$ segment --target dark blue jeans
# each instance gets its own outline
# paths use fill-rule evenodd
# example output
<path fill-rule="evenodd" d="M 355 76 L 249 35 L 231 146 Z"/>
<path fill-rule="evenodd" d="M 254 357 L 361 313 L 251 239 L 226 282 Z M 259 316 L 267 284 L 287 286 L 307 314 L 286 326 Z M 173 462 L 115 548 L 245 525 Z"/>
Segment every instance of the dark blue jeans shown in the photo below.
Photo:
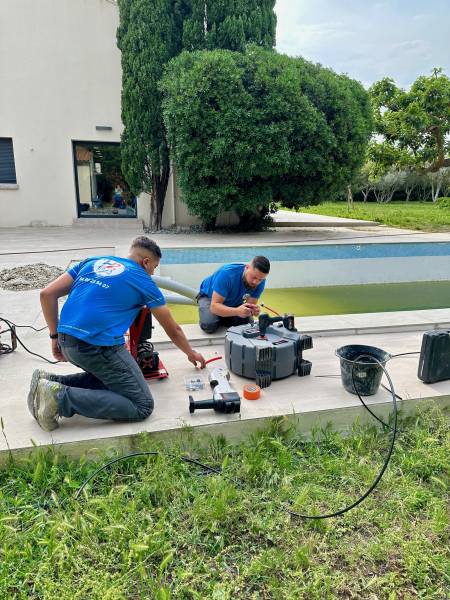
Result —
<path fill-rule="evenodd" d="M 208 296 L 200 295 L 198 296 L 199 324 L 202 330 L 210 334 L 215 333 L 220 326 L 230 327 L 249 323 L 253 320 L 251 317 L 243 318 L 237 316 L 227 317 L 223 317 L 213 314 L 210 308 L 211 300 Z"/>
<path fill-rule="evenodd" d="M 92 418 L 125 421 L 139 421 L 148 417 L 153 411 L 154 403 L 152 395 L 139 367 L 124 345 L 112 346 L 94 346 L 67 334 L 59 334 L 58 340 L 63 354 L 67 360 L 85 372 L 62 376 L 56 378 L 64 387 L 58 398 L 59 415 L 69 417 L 78 414 Z"/>

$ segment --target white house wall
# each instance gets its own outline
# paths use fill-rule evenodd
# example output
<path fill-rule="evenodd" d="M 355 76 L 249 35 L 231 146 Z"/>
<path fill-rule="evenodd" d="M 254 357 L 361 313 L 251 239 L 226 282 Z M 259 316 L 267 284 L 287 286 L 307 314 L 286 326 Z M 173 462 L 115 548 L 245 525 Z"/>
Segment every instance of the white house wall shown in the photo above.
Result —
<path fill-rule="evenodd" d="M 0 189 L 0 226 L 5 227 L 35 224 L 60 225 L 71 225 L 76 215 L 76 198 L 72 149 L 72 140 L 118 142 L 122 129 L 120 114 L 121 75 L 120 53 L 116 45 L 116 31 L 119 20 L 118 9 L 114 2 L 107 0 L 0 0 L 0 137 L 12 137 L 17 180 L 17 189 Z M 96 131 L 96 125 L 113 127 L 111 131 Z"/>
<path fill-rule="evenodd" d="M 113 0 L 0 0 L 0 137 L 12 137 L 13 143 L 17 185 L 0 185 L 0 227 L 36 225 L 71 225 L 77 216 L 72 141 L 105 142 L 119 142 L 123 128 L 121 120 L 121 56 L 116 44 L 116 32 L 119 21 L 118 7 Z M 172 175 L 168 187 L 162 222 L 163 227 L 193 225 L 201 222 L 189 213 Z M 80 202 L 90 202 L 89 174 L 80 168 Z M 138 217 L 148 224 L 150 216 L 149 196 L 142 194 L 138 201 Z M 228 225 L 238 221 L 233 213 L 223 213 L 218 220 L 219 224 Z M 112 131 L 98 131 L 95 126 L 110 126 Z"/>

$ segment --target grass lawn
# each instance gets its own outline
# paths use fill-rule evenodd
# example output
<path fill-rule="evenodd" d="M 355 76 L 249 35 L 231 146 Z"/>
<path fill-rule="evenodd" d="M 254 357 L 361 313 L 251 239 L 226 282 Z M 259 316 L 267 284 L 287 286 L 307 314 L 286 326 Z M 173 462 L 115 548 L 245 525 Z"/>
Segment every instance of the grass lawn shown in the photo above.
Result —
<path fill-rule="evenodd" d="M 438 308 L 445 308 L 449 307 L 450 289 L 450 281 L 422 282 L 391 284 L 380 284 L 341 286 L 327 286 L 312 288 L 289 288 L 269 289 L 264 292 L 262 301 L 278 312 L 292 313 L 297 316 L 307 316 L 331 314 L 344 314 L 374 312 L 381 312 Z M 198 322 L 198 311 L 196 307 L 176 305 L 170 307 L 178 323 L 183 324 Z"/>
<path fill-rule="evenodd" d="M 140 437 L 139 448 L 163 451 L 159 457 L 141 457 L 117 464 L 99 475 L 79 502 L 73 499 L 75 490 L 99 463 L 63 459 L 52 451 L 40 451 L 24 463 L 4 465 L 0 470 L 0 598 L 64 600 L 173 599 L 219 600 L 252 599 L 447 599 L 450 582 L 448 497 L 450 441 L 448 419 L 436 406 L 427 406 L 418 417 L 402 422 L 392 461 L 377 490 L 358 507 L 338 519 L 316 522 L 291 519 L 283 507 L 291 499 L 295 510 L 315 513 L 337 509 L 359 497 L 378 472 L 385 456 L 389 435 L 373 427 L 355 425 L 347 438 L 326 429 L 307 441 L 278 421 L 235 447 L 221 437 L 211 441 L 208 447 L 198 448 L 189 430 L 176 445 L 161 447 L 149 436 Z M 198 468 L 168 457 L 168 453 L 191 455 L 223 470 L 222 475 L 207 475 Z"/>
<path fill-rule="evenodd" d="M 319 205 L 299 209 L 300 212 L 340 217 L 375 221 L 388 226 L 434 232 L 450 231 L 450 210 L 441 208 L 430 202 L 393 202 L 386 204 L 354 202 L 354 209 L 349 209 L 346 202 L 327 202 Z"/>

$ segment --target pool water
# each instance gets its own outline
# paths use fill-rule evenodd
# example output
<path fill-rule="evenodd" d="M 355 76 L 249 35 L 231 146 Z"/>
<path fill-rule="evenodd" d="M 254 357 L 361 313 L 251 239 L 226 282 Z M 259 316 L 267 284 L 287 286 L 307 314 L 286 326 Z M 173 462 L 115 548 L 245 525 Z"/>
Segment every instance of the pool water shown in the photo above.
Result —
<path fill-rule="evenodd" d="M 450 280 L 450 242 L 398 242 L 392 243 L 298 244 L 294 245 L 203 247 L 188 247 L 163 249 L 159 275 L 165 276 L 198 289 L 202 280 L 223 264 L 234 262 L 248 262 L 254 255 L 264 255 L 271 261 L 272 266 L 268 282 L 271 288 L 305 288 L 327 286 L 347 286 L 370 285 Z M 330 292 L 324 292 L 326 298 Z"/>
<path fill-rule="evenodd" d="M 166 265 L 177 264 L 187 264 L 218 263 L 247 262 L 257 255 L 264 255 L 272 262 L 310 261 L 327 260 L 401 258 L 421 257 L 426 256 L 432 257 L 437 256 L 450 257 L 450 242 L 397 242 L 391 243 L 337 244 L 260 246 L 226 247 L 205 247 L 171 248 L 163 250 L 162 264 Z"/>
<path fill-rule="evenodd" d="M 269 289 L 264 292 L 261 301 L 280 313 L 286 312 L 301 316 L 334 315 L 356 313 L 416 310 L 450 307 L 450 281 L 433 281 L 431 282 L 419 282 L 333 286 L 298 288 L 285 288 Z M 170 306 L 176 320 L 181 324 L 197 322 L 198 318 L 197 308 L 188 306 L 174 306 Z"/>

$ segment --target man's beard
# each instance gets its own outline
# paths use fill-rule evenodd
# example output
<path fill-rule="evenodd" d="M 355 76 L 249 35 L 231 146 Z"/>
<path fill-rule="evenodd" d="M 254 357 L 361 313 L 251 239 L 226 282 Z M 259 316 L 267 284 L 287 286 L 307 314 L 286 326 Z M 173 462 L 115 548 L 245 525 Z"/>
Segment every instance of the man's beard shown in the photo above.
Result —
<path fill-rule="evenodd" d="M 256 289 L 257 285 L 251 285 L 246 279 L 245 274 L 243 274 L 242 277 L 243 282 L 246 288 L 253 290 Z"/>

